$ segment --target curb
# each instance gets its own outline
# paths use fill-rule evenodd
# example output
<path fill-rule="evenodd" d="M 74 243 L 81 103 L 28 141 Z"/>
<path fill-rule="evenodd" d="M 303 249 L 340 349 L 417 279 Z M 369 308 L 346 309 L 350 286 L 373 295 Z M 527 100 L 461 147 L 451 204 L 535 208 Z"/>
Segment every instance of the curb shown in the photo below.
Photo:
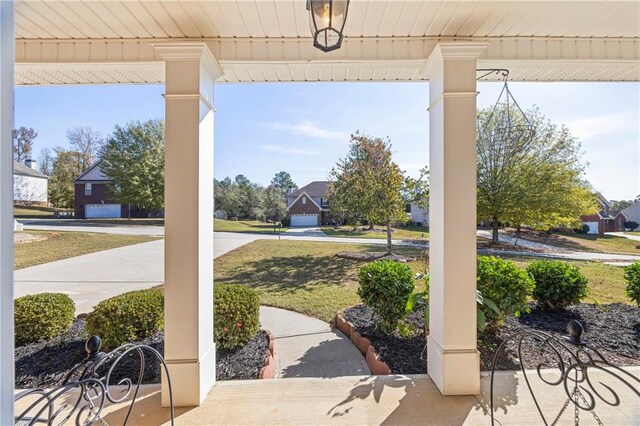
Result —
<path fill-rule="evenodd" d="M 274 379 L 276 370 L 275 367 L 275 340 L 273 335 L 268 329 L 264 329 L 268 336 L 269 341 L 268 348 L 265 354 L 265 358 L 263 366 L 259 373 L 259 379 Z"/>
<path fill-rule="evenodd" d="M 354 326 L 346 320 L 338 313 L 336 316 L 335 322 L 338 329 L 349 338 L 356 347 L 363 355 L 372 374 L 377 375 L 390 375 L 391 371 L 388 365 L 383 361 L 381 361 L 379 355 L 376 353 L 375 348 L 368 338 L 362 336 L 356 331 Z"/>

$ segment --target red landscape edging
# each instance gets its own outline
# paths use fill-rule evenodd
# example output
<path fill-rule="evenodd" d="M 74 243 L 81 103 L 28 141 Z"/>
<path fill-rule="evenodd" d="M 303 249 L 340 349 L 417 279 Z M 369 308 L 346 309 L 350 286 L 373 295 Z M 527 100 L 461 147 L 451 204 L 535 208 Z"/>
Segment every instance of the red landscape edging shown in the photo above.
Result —
<path fill-rule="evenodd" d="M 380 358 L 376 352 L 375 348 L 368 338 L 362 336 L 356 331 L 354 326 L 346 320 L 338 313 L 336 316 L 335 322 L 338 329 L 347 336 L 363 355 L 373 375 L 390 375 L 391 371 L 389 367 L 385 362 L 380 360 Z"/>
<path fill-rule="evenodd" d="M 264 364 L 259 373 L 259 379 L 273 379 L 275 376 L 275 340 L 273 335 L 268 329 L 264 329 L 268 336 L 269 342 L 267 351 L 266 351 Z"/>

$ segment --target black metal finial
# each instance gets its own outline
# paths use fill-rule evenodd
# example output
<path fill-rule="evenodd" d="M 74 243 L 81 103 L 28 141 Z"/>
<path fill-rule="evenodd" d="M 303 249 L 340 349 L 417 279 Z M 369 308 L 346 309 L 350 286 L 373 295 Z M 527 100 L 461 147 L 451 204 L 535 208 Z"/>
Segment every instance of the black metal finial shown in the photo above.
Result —
<path fill-rule="evenodd" d="M 580 345 L 586 343 L 581 339 L 584 329 L 582 325 L 579 321 L 575 320 L 571 320 L 567 326 L 567 331 L 570 336 L 566 339 L 575 344 Z"/>
<path fill-rule="evenodd" d="M 102 344 L 101 339 L 99 336 L 94 335 L 87 340 L 85 344 L 85 350 L 90 358 L 92 356 L 99 352 Z"/>

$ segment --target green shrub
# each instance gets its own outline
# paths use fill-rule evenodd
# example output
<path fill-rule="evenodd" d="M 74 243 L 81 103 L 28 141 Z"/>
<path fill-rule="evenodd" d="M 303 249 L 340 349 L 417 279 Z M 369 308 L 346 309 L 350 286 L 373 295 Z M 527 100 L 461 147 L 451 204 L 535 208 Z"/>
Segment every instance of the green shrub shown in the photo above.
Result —
<path fill-rule="evenodd" d="M 72 324 L 74 317 L 75 306 L 73 301 L 68 295 L 59 293 L 41 293 L 18 298 L 14 302 L 15 340 L 17 346 L 29 343 L 47 340 L 62 334 L 69 330 Z"/>
<path fill-rule="evenodd" d="M 363 303 L 374 310 L 380 320 L 378 326 L 384 333 L 391 333 L 405 314 L 407 302 L 414 289 L 414 279 L 411 269 L 405 264 L 387 260 L 373 262 L 361 268 L 359 274 L 359 287 L 357 292 Z"/>
<path fill-rule="evenodd" d="M 589 232 L 590 228 L 588 225 L 584 224 L 577 228 L 574 228 L 574 232 L 577 234 L 586 234 Z"/>
<path fill-rule="evenodd" d="M 626 291 L 629 298 L 633 301 L 640 307 L 640 262 L 636 262 L 628 266 L 624 267 L 624 277 L 627 284 Z"/>
<path fill-rule="evenodd" d="M 527 301 L 533 290 L 534 286 L 533 280 L 527 272 L 519 268 L 512 262 L 491 256 L 477 256 L 477 288 L 484 298 L 491 300 L 501 310 L 500 314 L 486 304 L 482 304 L 482 310 L 489 327 L 494 329 L 503 323 L 506 316 L 511 315 L 519 316 L 521 312 L 528 312 Z"/>
<path fill-rule="evenodd" d="M 164 325 L 164 292 L 156 288 L 136 291 L 128 292 L 100 302 L 87 317 L 86 331 L 90 335 L 98 335 L 102 340 L 104 349 L 112 349 L 126 343 L 143 339 L 163 329 Z"/>
<path fill-rule="evenodd" d="M 216 284 L 214 287 L 214 341 L 222 348 L 229 349 L 241 346 L 245 344 L 257 334 L 260 325 L 259 318 L 259 308 L 260 304 L 259 297 L 256 292 L 252 288 L 240 285 L 224 284 Z"/>
<path fill-rule="evenodd" d="M 633 231 L 639 227 L 640 227 L 640 225 L 638 222 L 634 221 L 625 221 L 624 225 L 625 229 L 627 229 L 631 231 Z"/>
<path fill-rule="evenodd" d="M 532 262 L 528 267 L 527 271 L 533 277 L 535 284 L 535 288 L 533 292 L 533 297 L 541 307 L 550 310 L 554 310 L 578 303 L 587 296 L 587 280 L 577 267 L 573 266 L 561 261 L 540 260 Z"/>

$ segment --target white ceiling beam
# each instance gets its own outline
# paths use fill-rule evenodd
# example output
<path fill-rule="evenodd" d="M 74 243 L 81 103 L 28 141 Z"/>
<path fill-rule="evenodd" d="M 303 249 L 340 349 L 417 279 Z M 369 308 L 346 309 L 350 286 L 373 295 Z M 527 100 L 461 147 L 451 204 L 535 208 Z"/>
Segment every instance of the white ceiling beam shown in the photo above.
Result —
<path fill-rule="evenodd" d="M 425 60 L 439 41 L 461 41 L 488 42 L 488 49 L 479 62 L 483 67 L 508 66 L 513 72 L 514 79 L 526 80 L 533 75 L 533 68 L 558 69 L 550 78 L 562 82 L 565 71 L 583 68 L 590 70 L 577 76 L 573 73 L 571 80 L 609 80 L 640 81 L 640 40 L 625 38 L 537 38 L 533 37 L 503 38 L 456 38 L 410 37 L 394 38 L 351 38 L 346 40 L 342 49 L 326 54 L 312 47 L 310 39 L 303 38 L 219 39 L 204 39 L 197 42 L 205 42 L 225 72 L 219 81 L 305 81 L 296 76 L 305 75 L 296 71 L 318 67 L 329 67 L 342 71 L 339 75 L 359 75 L 361 70 L 376 71 L 366 75 L 385 75 L 387 80 L 425 80 L 420 72 Z M 129 82 L 151 83 L 163 81 L 162 61 L 152 44 L 165 43 L 185 43 L 189 39 L 55 40 L 23 40 L 16 41 L 16 60 L 17 84 L 28 84 L 33 81 L 52 84 L 57 83 L 36 76 L 48 73 L 64 74 L 69 65 L 80 65 L 80 69 L 104 69 L 105 64 L 114 68 L 138 69 Z M 274 80 L 252 80 L 248 75 L 273 76 Z M 119 82 L 114 76 L 114 82 L 105 77 L 95 83 Z M 85 81 L 76 83 L 92 83 L 88 76 Z M 601 69 L 601 73 L 593 72 L 594 67 Z M 616 72 L 605 72 L 612 69 Z"/>

